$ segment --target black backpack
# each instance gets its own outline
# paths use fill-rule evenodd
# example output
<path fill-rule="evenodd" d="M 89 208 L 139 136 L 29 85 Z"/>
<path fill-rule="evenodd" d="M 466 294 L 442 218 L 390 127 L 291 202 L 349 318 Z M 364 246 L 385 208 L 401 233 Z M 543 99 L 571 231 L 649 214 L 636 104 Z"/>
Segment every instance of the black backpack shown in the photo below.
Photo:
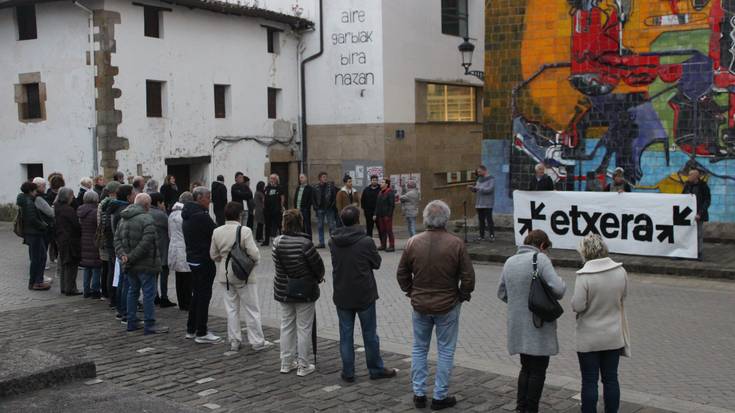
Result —
<path fill-rule="evenodd" d="M 559 318 L 564 312 L 563 308 L 553 295 L 544 279 L 538 274 L 537 261 L 538 253 L 533 254 L 533 271 L 528 302 L 529 309 L 533 314 L 533 323 L 536 328 L 541 328 L 544 322 L 551 322 Z"/>
<path fill-rule="evenodd" d="M 228 278 L 230 262 L 232 263 L 232 267 L 233 273 L 237 279 L 243 281 L 247 284 L 248 279 L 255 265 L 255 261 L 242 250 L 240 242 L 242 226 L 240 224 L 237 229 L 235 241 L 231 250 L 228 255 L 225 263 L 227 286 L 229 290 L 229 278 Z"/>

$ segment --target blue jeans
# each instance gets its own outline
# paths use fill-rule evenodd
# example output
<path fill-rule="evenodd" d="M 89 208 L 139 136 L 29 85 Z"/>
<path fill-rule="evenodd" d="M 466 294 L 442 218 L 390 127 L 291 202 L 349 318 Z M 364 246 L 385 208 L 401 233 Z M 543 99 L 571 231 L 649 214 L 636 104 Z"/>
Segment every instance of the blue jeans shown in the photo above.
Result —
<path fill-rule="evenodd" d="M 581 396 L 582 404 L 581 411 L 584 413 L 596 413 L 596 408 L 598 400 L 598 379 L 601 375 L 603 385 L 605 413 L 614 413 L 618 411 L 620 403 L 620 389 L 617 372 L 621 353 L 621 349 L 583 353 L 577 352 L 578 356 L 582 379 L 582 387 Z"/>
<path fill-rule="evenodd" d="M 330 235 L 335 230 L 336 226 L 336 215 L 334 210 L 331 209 L 327 210 L 317 210 L 318 231 L 319 241 L 319 245 L 325 245 L 324 229 L 325 219 L 326 219 L 329 229 Z"/>
<path fill-rule="evenodd" d="M 459 319 L 461 304 L 457 304 L 454 308 L 447 313 L 438 315 L 424 314 L 414 311 L 412 316 L 414 341 L 412 352 L 412 365 L 411 376 L 414 394 L 418 396 L 425 396 L 425 391 L 428 374 L 428 365 L 427 358 L 434 326 L 436 326 L 437 351 L 438 355 L 433 399 L 442 400 L 448 396 L 448 389 L 453 366 L 453 362 L 458 336 Z"/>
<path fill-rule="evenodd" d="M 28 245 L 30 264 L 29 273 L 29 286 L 36 284 L 40 284 L 44 282 L 44 273 L 47 257 L 45 235 L 26 235 L 24 239 L 26 244 Z"/>
<path fill-rule="evenodd" d="M 342 374 L 346 377 L 354 377 L 354 357 L 354 334 L 355 314 L 359 317 L 361 326 L 367 364 L 370 375 L 373 376 L 380 374 L 384 369 L 384 365 L 379 348 L 379 339 L 377 332 L 376 307 L 374 303 L 364 310 L 348 310 L 337 308 L 337 313 L 339 321 L 340 345 L 340 353 L 342 361 Z"/>
<path fill-rule="evenodd" d="M 408 232 L 410 237 L 412 237 L 417 234 L 416 233 L 416 217 L 406 217 L 406 220 Z"/>
<path fill-rule="evenodd" d="M 300 210 L 303 217 L 304 227 L 304 232 L 308 235 L 310 240 L 312 238 L 311 217 L 311 209 L 309 208 L 302 208 Z"/>
<path fill-rule="evenodd" d="M 119 278 L 119 282 L 116 290 L 116 294 L 118 314 L 122 316 L 126 317 L 127 311 L 128 284 L 128 274 L 121 270 Z M 135 307 L 137 308 L 137 304 Z"/>
<path fill-rule="evenodd" d="M 88 296 L 94 293 L 100 293 L 100 282 L 101 268 L 99 267 L 90 268 L 85 266 L 83 276 L 83 291 L 85 296 Z"/>
<path fill-rule="evenodd" d="M 143 291 L 144 324 L 146 331 L 155 325 L 154 302 L 156 291 L 156 275 L 152 273 L 138 273 L 130 272 L 127 278 L 129 284 L 127 298 L 127 320 L 128 332 L 137 329 L 137 318 L 136 314 L 138 301 L 141 288 Z"/>

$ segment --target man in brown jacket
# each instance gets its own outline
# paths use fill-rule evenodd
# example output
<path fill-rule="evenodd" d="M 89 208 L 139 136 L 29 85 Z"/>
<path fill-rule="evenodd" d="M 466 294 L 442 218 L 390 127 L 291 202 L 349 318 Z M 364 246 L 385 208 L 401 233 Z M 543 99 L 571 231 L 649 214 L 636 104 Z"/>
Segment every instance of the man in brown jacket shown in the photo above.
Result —
<path fill-rule="evenodd" d="M 427 356 L 434 326 L 436 326 L 438 356 L 434 392 L 431 407 L 434 411 L 454 406 L 457 398 L 447 395 L 458 334 L 459 318 L 461 302 L 470 300 L 474 288 L 475 276 L 469 255 L 463 242 L 457 237 L 447 232 L 446 228 L 450 215 L 450 210 L 447 204 L 438 200 L 429 203 L 424 210 L 423 215 L 427 230 L 409 240 L 400 262 L 397 273 L 397 280 L 402 290 L 410 297 L 413 308 L 413 333 L 414 337 L 411 375 L 414 395 L 414 404 L 418 409 L 426 406 L 425 390 L 428 373 Z"/>

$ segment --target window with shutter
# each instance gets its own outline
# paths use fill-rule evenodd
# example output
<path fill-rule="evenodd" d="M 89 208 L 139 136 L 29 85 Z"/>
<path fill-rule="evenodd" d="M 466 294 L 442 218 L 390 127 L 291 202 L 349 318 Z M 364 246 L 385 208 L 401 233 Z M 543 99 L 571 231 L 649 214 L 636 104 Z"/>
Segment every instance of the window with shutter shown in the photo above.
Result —
<path fill-rule="evenodd" d="M 273 88 L 268 88 L 268 118 L 271 119 L 277 119 L 277 100 L 279 89 Z"/>
<path fill-rule="evenodd" d="M 215 118 L 226 118 L 226 110 L 227 112 L 226 103 L 226 97 L 228 86 L 226 85 L 214 85 L 214 98 Z"/>
<path fill-rule="evenodd" d="M 163 82 L 147 80 L 146 83 L 146 97 L 147 117 L 154 117 L 158 118 L 162 117 L 163 112 L 162 103 L 162 90 Z"/>
<path fill-rule="evenodd" d="M 144 35 L 147 37 L 160 38 L 160 9 L 153 7 L 144 6 Z"/>
<path fill-rule="evenodd" d="M 441 0 L 441 11 L 442 33 L 445 34 L 463 37 L 468 37 L 468 13 L 467 0 Z"/>
<path fill-rule="evenodd" d="M 29 5 L 27 6 L 20 6 L 16 7 L 16 18 L 18 29 L 18 40 L 31 40 L 37 38 L 37 27 L 36 20 L 35 5 Z"/>

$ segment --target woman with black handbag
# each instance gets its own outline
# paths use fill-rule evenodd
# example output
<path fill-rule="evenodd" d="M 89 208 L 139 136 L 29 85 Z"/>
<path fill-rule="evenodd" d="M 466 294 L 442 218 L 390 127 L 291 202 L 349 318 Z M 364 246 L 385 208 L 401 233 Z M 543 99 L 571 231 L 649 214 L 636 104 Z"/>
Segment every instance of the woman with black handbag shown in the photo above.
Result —
<path fill-rule="evenodd" d="M 520 354 L 521 368 L 518 379 L 517 412 L 537 413 L 550 356 L 558 354 L 558 344 L 556 328 L 556 321 L 546 321 L 552 319 L 546 314 L 540 314 L 530 311 L 534 304 L 532 289 L 543 288 L 554 300 L 560 300 L 564 295 L 566 288 L 564 281 L 558 276 L 550 260 L 545 253 L 552 245 L 546 233 L 540 230 L 533 230 L 528 233 L 523 246 L 519 247 L 517 253 L 506 261 L 502 273 L 498 290 L 498 297 L 508 304 L 507 326 L 508 350 L 511 355 Z"/>
<path fill-rule="evenodd" d="M 281 373 L 286 374 L 297 368 L 297 375 L 301 377 L 307 376 L 315 371 L 315 366 L 311 361 L 311 338 L 315 315 L 315 303 L 319 296 L 319 283 L 324 281 L 325 268 L 323 262 L 314 245 L 307 234 L 303 233 L 303 217 L 298 209 L 291 209 L 283 212 L 282 227 L 282 235 L 275 239 L 273 245 L 273 258 L 275 265 L 274 290 L 274 298 L 281 303 L 281 329 L 280 336 L 281 358 Z"/>

